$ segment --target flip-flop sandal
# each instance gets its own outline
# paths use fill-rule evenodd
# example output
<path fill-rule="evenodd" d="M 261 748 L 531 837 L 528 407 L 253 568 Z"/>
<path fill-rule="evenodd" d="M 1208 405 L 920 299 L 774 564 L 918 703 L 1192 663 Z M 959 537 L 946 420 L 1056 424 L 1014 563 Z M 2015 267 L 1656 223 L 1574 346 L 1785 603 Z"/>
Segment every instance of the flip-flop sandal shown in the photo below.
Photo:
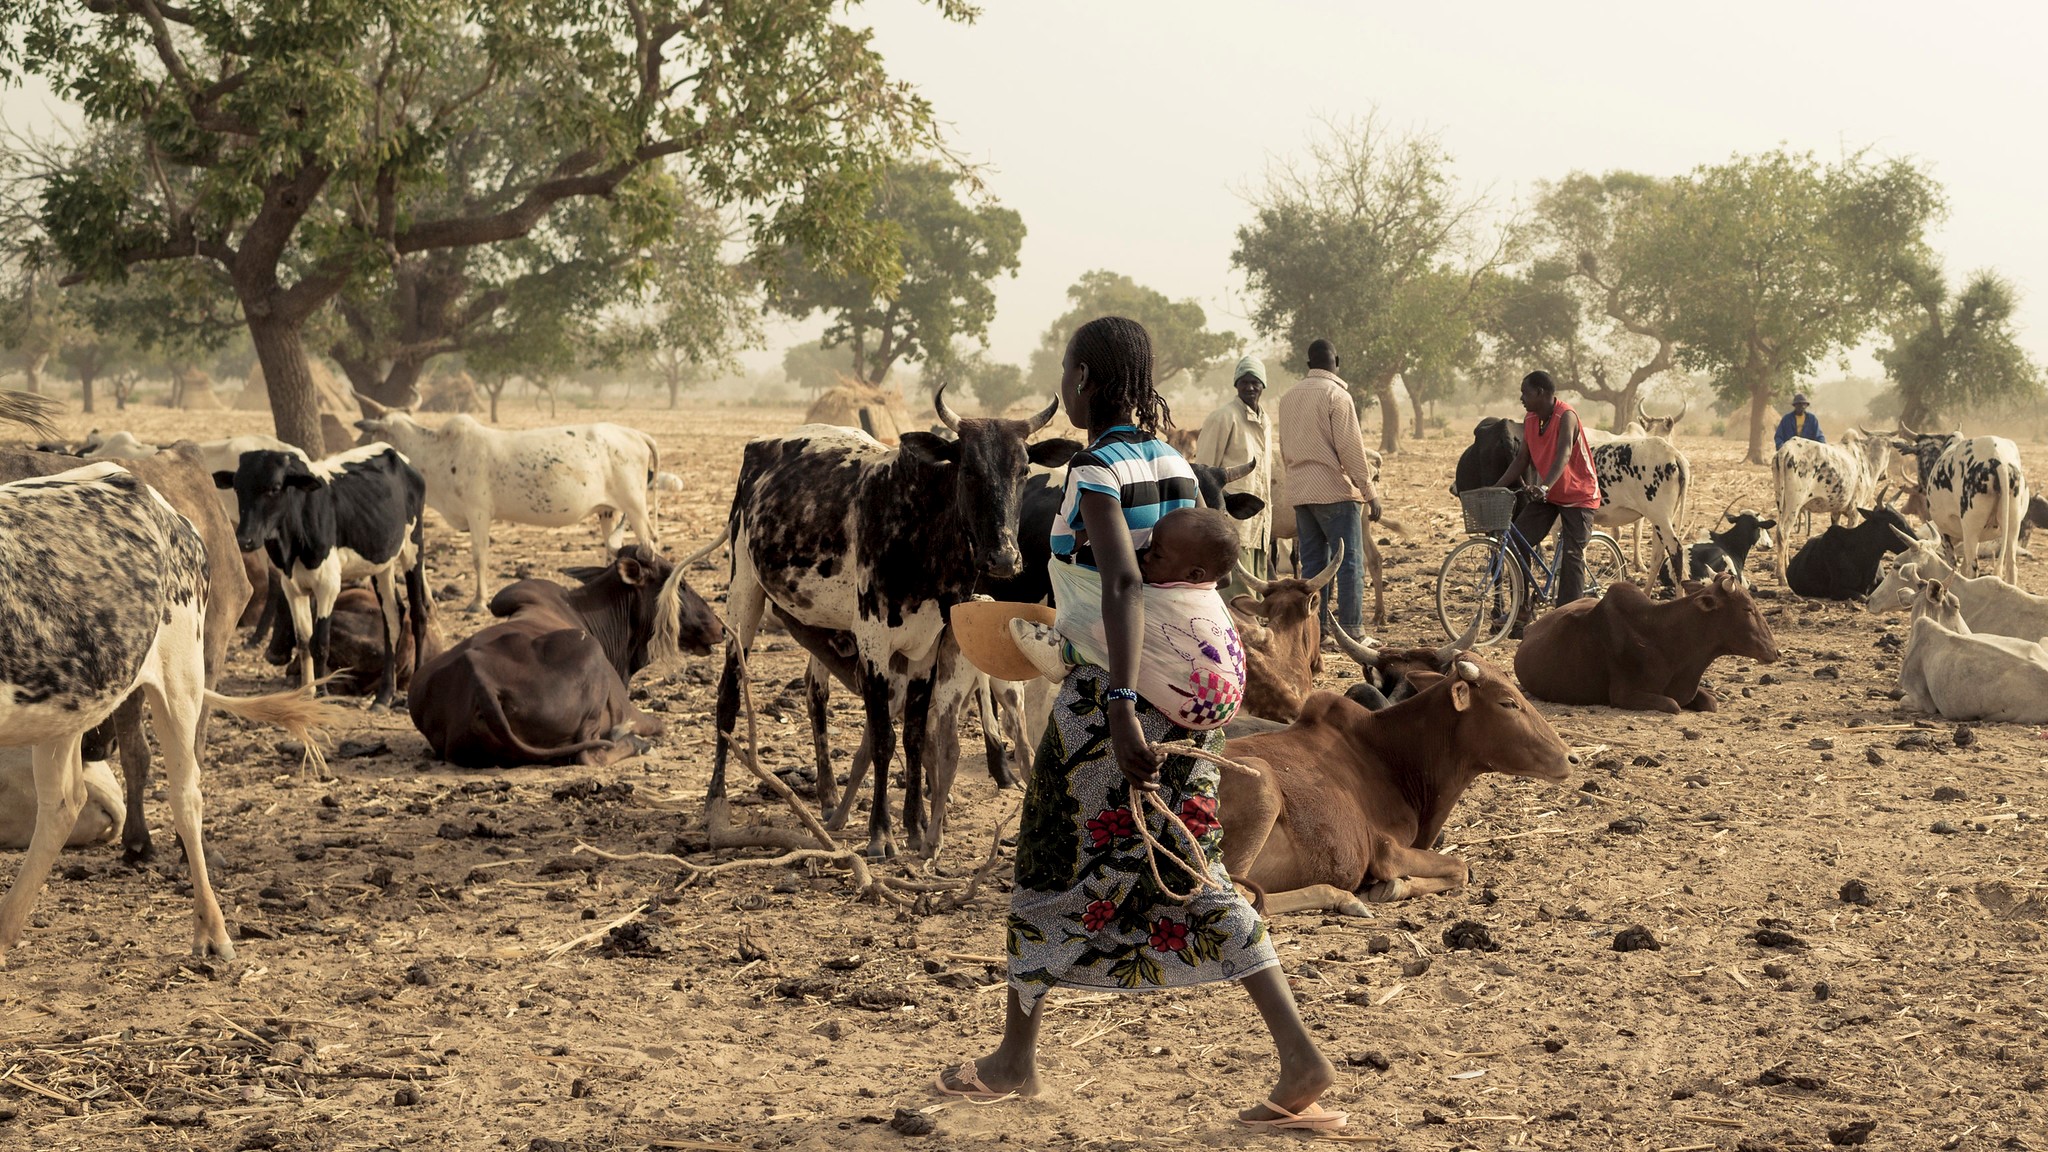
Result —
<path fill-rule="evenodd" d="M 1326 1111 L 1313 1101 L 1301 1112 L 1291 1112 L 1268 1099 L 1263 1102 L 1265 1107 L 1276 1114 L 1272 1119 L 1240 1119 L 1240 1123 L 1252 1128 L 1273 1131 L 1340 1131 L 1348 1126 L 1348 1113 Z"/>
<path fill-rule="evenodd" d="M 964 1082 L 968 1087 L 951 1087 L 946 1082 L 949 1069 L 942 1068 L 935 1076 L 932 1086 L 942 1095 L 962 1098 L 975 1103 L 986 1103 L 1009 1099 L 1015 1096 L 1015 1092 L 998 1092 L 990 1088 L 981 1080 L 974 1059 L 963 1057 L 959 1064 L 950 1070 L 956 1079 Z"/>

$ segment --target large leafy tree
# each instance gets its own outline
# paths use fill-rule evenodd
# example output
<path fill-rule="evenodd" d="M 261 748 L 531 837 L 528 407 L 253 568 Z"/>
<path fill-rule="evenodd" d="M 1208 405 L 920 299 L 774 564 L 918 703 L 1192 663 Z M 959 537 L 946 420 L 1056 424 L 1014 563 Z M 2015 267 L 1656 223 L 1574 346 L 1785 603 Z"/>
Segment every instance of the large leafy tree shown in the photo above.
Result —
<path fill-rule="evenodd" d="M 1749 461 L 1765 463 L 1769 416 L 1775 399 L 1827 358 L 1864 337 L 1890 312 L 1899 295 L 1898 269 L 1926 260 L 1924 232 L 1943 210 L 1940 189 L 1909 161 L 1874 162 L 1859 154 L 1825 166 L 1810 155 L 1779 150 L 1701 168 L 1676 183 L 1668 204 L 1653 223 L 1648 240 L 1686 272 L 1668 283 L 1671 335 L 1681 365 L 1711 375 L 1724 399 L 1750 405 Z"/>
<path fill-rule="evenodd" d="M 896 364 L 950 356 L 956 339 L 984 343 L 997 306 L 992 283 L 998 275 L 1016 275 L 1025 227 L 1018 213 L 993 203 L 966 203 L 957 192 L 966 177 L 934 162 L 908 162 L 890 165 L 878 188 L 869 215 L 877 231 L 895 244 L 898 275 L 878 275 L 857 269 L 820 268 L 808 262 L 801 251 L 791 250 L 769 300 L 772 308 L 798 319 L 823 311 L 829 318 L 823 347 L 849 346 L 856 379 L 879 387 Z"/>
<path fill-rule="evenodd" d="M 1971 408 L 2038 399 L 2042 389 L 2041 374 L 2017 341 L 2012 320 L 2018 295 L 2009 281 L 1989 271 L 1977 272 L 1959 292 L 1953 294 L 1940 267 L 1929 260 L 1906 265 L 1900 274 L 1908 295 L 1907 307 L 1891 327 L 1891 345 L 1877 354 L 1894 383 L 1901 424 L 1913 428 L 1925 427 L 1942 415 L 1952 416 Z"/>
<path fill-rule="evenodd" d="M 1540 189 L 1529 237 L 1534 256 L 1526 266 L 1496 284 L 1485 325 L 1493 339 L 1497 376 L 1512 381 L 1529 368 L 1542 367 L 1582 397 L 1612 405 L 1612 428 L 1617 431 L 1633 416 L 1645 385 L 1675 368 L 1677 344 L 1671 333 L 1671 287 L 1687 273 L 1653 242 L 1656 222 L 1671 193 L 1671 181 L 1616 171 L 1597 177 L 1578 172 Z"/>
<path fill-rule="evenodd" d="M 895 253 L 867 224 L 868 195 L 881 158 L 932 139 L 929 106 L 887 74 L 865 31 L 850 26 L 835 0 L 498 0 L 329 0 L 309 10 L 300 0 L 22 0 L 0 7 L 0 80 L 22 70 L 44 77 L 94 124 L 137 125 L 140 145 L 114 162 L 92 156 L 48 175 L 41 221 L 75 278 L 116 279 L 141 262 L 207 261 L 237 298 L 265 373 L 280 437 L 311 448 L 321 443 L 305 348 L 306 326 L 338 294 L 413 257 L 528 238 L 564 202 L 602 196 L 621 217 L 657 223 L 670 215 L 676 192 L 671 161 L 718 207 L 745 206 L 752 246 L 762 255 L 799 247 L 811 261 L 891 279 Z M 487 115 L 521 138 L 483 179 L 449 196 L 450 151 Z M 947 17 L 972 17 L 964 0 L 934 0 Z"/>
<path fill-rule="evenodd" d="M 1101 316 L 1118 315 L 1139 321 L 1146 329 L 1153 346 L 1155 374 L 1161 381 L 1184 369 L 1198 378 L 1240 345 L 1238 337 L 1227 331 L 1210 331 L 1204 309 L 1196 299 L 1173 300 L 1155 289 L 1139 284 L 1129 276 L 1105 270 L 1085 272 L 1067 291 L 1070 306 L 1066 312 L 1048 326 L 1031 358 L 1028 381 L 1033 391 L 1048 395 L 1057 390 L 1066 343 L 1080 325 Z"/>
<path fill-rule="evenodd" d="M 1485 286 L 1514 253 L 1514 229 L 1486 230 L 1484 199 L 1461 195 L 1454 186 L 1448 154 L 1433 136 L 1390 132 L 1373 116 L 1358 121 L 1327 124 L 1311 139 L 1305 159 L 1275 167 L 1252 200 L 1253 221 L 1239 228 L 1231 263 L 1245 274 L 1257 330 L 1300 351 L 1314 338 L 1331 339 L 1343 360 L 1343 375 L 1374 393 L 1382 415 L 1382 451 L 1398 452 L 1401 414 L 1394 402 L 1393 381 L 1413 369 L 1428 377 L 1466 357 L 1486 303 Z"/>

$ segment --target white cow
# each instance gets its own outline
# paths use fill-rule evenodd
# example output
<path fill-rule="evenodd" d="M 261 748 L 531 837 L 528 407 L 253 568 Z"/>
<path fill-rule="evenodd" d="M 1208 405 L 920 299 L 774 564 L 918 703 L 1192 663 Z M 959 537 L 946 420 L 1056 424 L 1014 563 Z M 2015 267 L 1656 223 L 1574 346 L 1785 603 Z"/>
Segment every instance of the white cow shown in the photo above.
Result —
<path fill-rule="evenodd" d="M 1923 581 L 1940 580 L 1958 604 L 1973 633 L 2011 636 L 2032 640 L 2048 637 L 2048 596 L 2033 595 L 1993 576 L 1965 578 L 1947 562 L 1933 543 L 1923 540 L 1896 556 L 1879 586 L 1870 596 L 1865 607 L 1874 613 L 1910 611 Z"/>
<path fill-rule="evenodd" d="M 1646 435 L 1615 437 L 1593 447 L 1592 452 L 1602 502 L 1593 520 L 1596 526 L 1614 528 L 1647 521 L 1656 538 L 1660 569 L 1671 572 L 1674 580 L 1684 574 L 1684 543 L 1680 532 L 1690 480 L 1690 465 L 1683 452 L 1663 436 Z"/>
<path fill-rule="evenodd" d="M 1831 523 L 1855 525 L 1862 519 L 1857 509 L 1875 506 L 1878 490 L 1885 477 L 1891 449 L 1885 438 L 1852 428 L 1843 434 L 1841 444 L 1825 444 L 1803 438 L 1789 439 L 1772 457 L 1777 517 L 1782 547 L 1774 548 L 1774 567 L 1781 584 L 1786 580 L 1786 564 L 1794 552 L 1789 532 L 1797 516 L 1809 510 L 1829 513 Z"/>
<path fill-rule="evenodd" d="M 1925 580 L 1916 593 L 1912 631 L 1902 659 L 1899 683 L 1907 706 L 1954 720 L 1985 720 L 2029 724 L 2048 723 L 2048 646 L 2014 637 L 1973 634 L 1964 620 L 1957 597 L 1947 592 L 1940 580 Z"/>
<path fill-rule="evenodd" d="M 373 415 L 356 423 L 359 428 L 397 448 L 426 477 L 426 503 L 457 529 L 469 532 L 476 576 L 476 594 L 464 611 L 477 612 L 483 608 L 489 562 L 489 524 L 494 520 L 545 527 L 564 527 L 598 513 L 608 553 L 619 550 L 628 524 L 642 545 L 657 547 L 656 533 L 648 514 L 648 495 L 658 464 L 658 448 L 650 435 L 620 425 L 601 423 L 512 431 L 489 428 L 466 415 L 455 415 L 437 428 L 418 423 L 407 409 L 386 407 L 358 394 L 357 400 Z"/>
<path fill-rule="evenodd" d="M 81 456 L 85 459 L 143 459 L 154 455 L 159 451 L 158 447 L 141 442 L 133 433 L 123 430 L 102 438 L 95 429 L 89 436 Z"/>
<path fill-rule="evenodd" d="M 125 826 L 125 791 L 119 778 L 106 760 L 85 760 L 82 774 L 86 800 L 65 843 L 68 848 L 118 840 Z M 0 748 L 0 849 L 22 849 L 29 846 L 36 818 L 37 796 L 30 748 Z"/>
<path fill-rule="evenodd" d="M 1964 574 L 1977 574 L 1980 542 L 1993 541 L 2000 560 L 1995 574 L 2016 585 L 2020 527 L 2027 510 L 2030 493 L 2015 443 L 1997 436 L 1966 438 L 1953 434 L 1917 434 L 1911 439 L 1891 440 L 1891 447 L 1917 464 L 1919 494 L 1924 503 L 1926 519 L 1956 551 Z"/>

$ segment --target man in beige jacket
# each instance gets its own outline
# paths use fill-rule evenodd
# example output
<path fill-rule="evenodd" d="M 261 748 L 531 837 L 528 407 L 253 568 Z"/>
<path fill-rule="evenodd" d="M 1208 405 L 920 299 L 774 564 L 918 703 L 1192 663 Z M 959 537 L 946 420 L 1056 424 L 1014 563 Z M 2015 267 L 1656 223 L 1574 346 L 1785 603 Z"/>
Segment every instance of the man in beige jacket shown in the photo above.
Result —
<path fill-rule="evenodd" d="M 1331 617 L 1330 600 L 1337 601 L 1336 619 L 1352 637 L 1363 636 L 1363 526 L 1360 508 L 1375 523 L 1382 513 L 1349 387 L 1336 373 L 1340 361 L 1329 341 L 1318 338 L 1308 346 L 1306 377 L 1279 401 L 1277 419 L 1286 492 L 1297 526 L 1297 568 L 1304 573 L 1321 572 L 1337 543 L 1345 549 L 1335 584 L 1336 596 L 1326 597 L 1321 610 L 1326 631 Z"/>
<path fill-rule="evenodd" d="M 1249 493 L 1268 504 L 1257 515 L 1237 521 L 1241 539 L 1241 561 L 1246 571 L 1260 579 L 1268 577 L 1271 536 L 1270 480 L 1272 472 L 1273 440 L 1269 418 L 1260 403 L 1268 385 L 1262 360 L 1248 354 L 1237 363 L 1234 379 L 1235 396 L 1214 410 L 1201 428 L 1195 455 L 1196 464 L 1228 469 L 1250 463 L 1252 472 L 1226 486 L 1226 493 Z M 1223 590 L 1226 598 L 1249 589 L 1236 584 L 1235 577 Z"/>

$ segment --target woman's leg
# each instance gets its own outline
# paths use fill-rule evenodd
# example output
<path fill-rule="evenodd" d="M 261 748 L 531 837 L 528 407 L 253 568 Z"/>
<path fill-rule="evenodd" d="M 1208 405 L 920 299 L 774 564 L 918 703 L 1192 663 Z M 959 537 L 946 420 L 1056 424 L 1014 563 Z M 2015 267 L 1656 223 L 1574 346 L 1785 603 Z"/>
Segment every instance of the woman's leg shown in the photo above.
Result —
<path fill-rule="evenodd" d="M 1271 965 L 1241 980 L 1274 1038 L 1281 1067 L 1279 1078 L 1267 1099 L 1289 1112 L 1298 1113 L 1317 1100 L 1334 1079 L 1334 1067 L 1317 1049 L 1299 1017 L 1293 997 L 1280 965 Z M 1277 1115 L 1263 1104 L 1240 1112 L 1243 1119 L 1272 1119 Z"/>
<path fill-rule="evenodd" d="M 1015 1092 L 1026 1097 L 1038 1094 L 1040 1087 L 1036 1072 L 1036 1051 L 1041 1013 L 1025 1013 L 1015 987 L 1007 991 L 1005 1023 L 1002 1041 L 994 1052 L 975 1060 L 972 1070 L 989 1089 L 999 1092 Z M 944 1083 L 950 1088 L 966 1090 L 973 1088 L 966 1075 L 967 1069 L 948 1069 L 943 1075 Z M 1042 995 L 1037 1005 L 1041 1010 L 1045 1001 Z"/>

